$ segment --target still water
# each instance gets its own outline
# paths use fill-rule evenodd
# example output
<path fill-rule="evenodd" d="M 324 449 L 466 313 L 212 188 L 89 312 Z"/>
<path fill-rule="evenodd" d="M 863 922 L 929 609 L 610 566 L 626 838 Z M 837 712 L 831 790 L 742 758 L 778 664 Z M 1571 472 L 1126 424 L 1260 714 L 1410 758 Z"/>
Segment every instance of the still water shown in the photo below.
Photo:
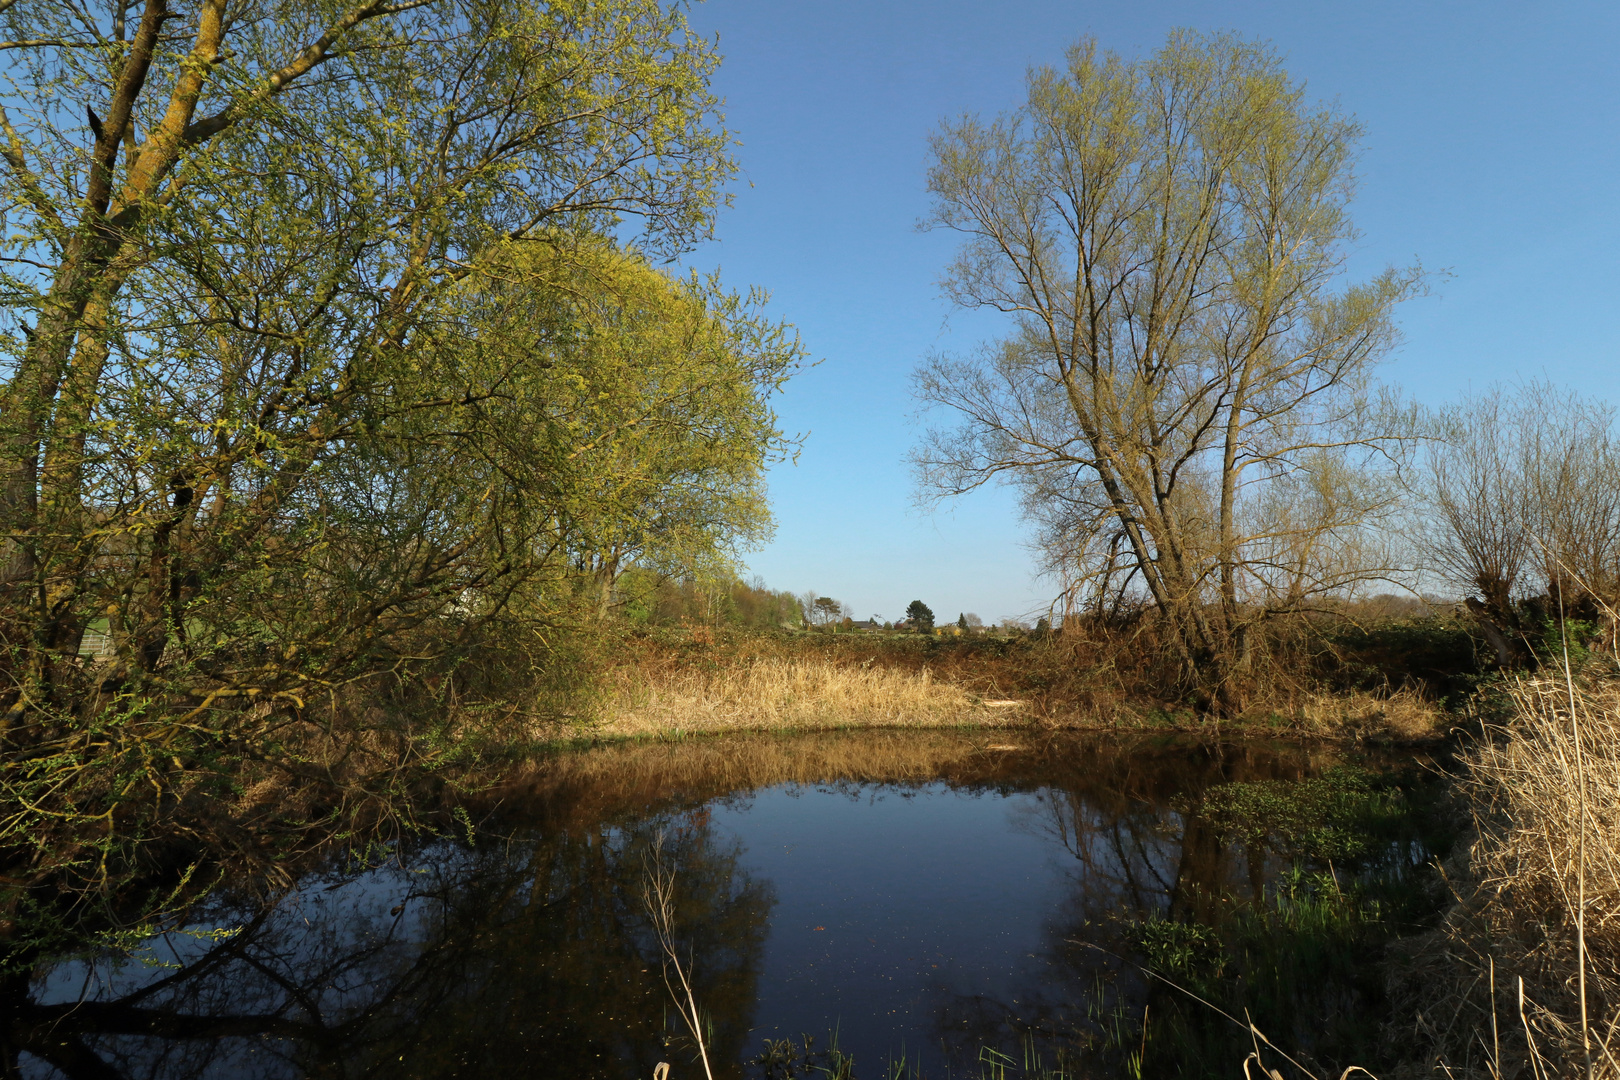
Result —
<path fill-rule="evenodd" d="M 670 1080 L 703 1076 L 672 1000 L 644 893 L 654 857 L 676 873 L 673 937 L 705 1019 L 716 1076 L 758 1076 L 766 1040 L 835 1039 L 863 1077 L 881 1077 L 902 1057 L 916 1076 L 978 1076 L 987 1047 L 1016 1057 L 1032 1039 L 1063 1043 L 1079 1059 L 1147 1005 L 1149 988 L 1131 961 L 1132 928 L 1152 913 L 1205 922 L 1264 890 L 1283 864 L 1272 847 L 1203 820 L 1204 793 L 1228 785 L 1298 781 L 1341 763 L 1341 751 L 1299 745 L 910 732 L 847 733 L 778 737 L 751 736 L 600 748 L 548 760 L 473 807 L 478 833 L 426 842 L 372 867 L 326 867 L 268 908 L 224 895 L 133 951 L 63 962 L 10 989 L 11 1045 L 25 1077 L 651 1077 L 658 1062 L 671 1062 Z M 1118 1075 L 1118 1064 L 1098 1051 L 1096 1075 Z"/>

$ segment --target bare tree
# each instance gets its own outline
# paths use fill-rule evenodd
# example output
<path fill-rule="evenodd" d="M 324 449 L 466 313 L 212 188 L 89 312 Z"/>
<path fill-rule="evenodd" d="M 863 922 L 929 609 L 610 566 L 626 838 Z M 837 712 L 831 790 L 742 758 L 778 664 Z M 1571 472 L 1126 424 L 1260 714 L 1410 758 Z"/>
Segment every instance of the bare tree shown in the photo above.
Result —
<path fill-rule="evenodd" d="M 944 498 L 996 479 L 1018 485 L 1051 565 L 1097 609 L 1139 594 L 1169 621 L 1189 681 L 1224 708 L 1258 623 L 1387 573 L 1387 560 L 1371 553 L 1367 524 L 1393 503 L 1375 465 L 1398 442 L 1396 428 L 1375 422 L 1370 370 L 1396 339 L 1390 313 L 1420 282 L 1419 271 L 1389 269 L 1366 284 L 1341 285 L 1346 244 L 1356 235 L 1347 212 L 1359 126 L 1331 108 L 1310 105 L 1268 47 L 1179 31 L 1149 59 L 1129 63 L 1084 41 L 1069 50 L 1065 69 L 1032 69 L 1025 106 L 988 124 L 970 116 L 946 125 L 933 141 L 931 227 L 958 230 L 966 239 L 943 284 L 956 304 L 1008 313 L 1015 325 L 1008 338 L 967 359 L 935 358 L 917 373 L 918 394 L 958 418 L 956 427 L 929 432 L 914 455 L 925 493 Z"/>
<path fill-rule="evenodd" d="M 1537 621 L 1567 613 L 1613 625 L 1612 612 L 1620 602 L 1620 452 L 1613 435 L 1615 409 L 1545 383 L 1531 383 L 1511 392 L 1498 387 L 1467 397 L 1427 418 L 1429 441 L 1410 479 L 1416 521 L 1410 532 L 1426 567 L 1446 583 L 1460 590 L 1503 666 L 1531 661 L 1529 638 Z"/>

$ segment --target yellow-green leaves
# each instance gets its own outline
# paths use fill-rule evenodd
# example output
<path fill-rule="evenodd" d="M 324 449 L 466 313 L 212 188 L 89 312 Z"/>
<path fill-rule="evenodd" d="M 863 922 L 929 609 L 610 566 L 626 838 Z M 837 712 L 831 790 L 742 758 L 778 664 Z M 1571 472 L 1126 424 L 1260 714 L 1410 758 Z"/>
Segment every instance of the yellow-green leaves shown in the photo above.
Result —
<path fill-rule="evenodd" d="M 1151 57 L 1129 63 L 1084 41 L 1069 50 L 1065 67 L 1032 70 L 1024 107 L 989 123 L 970 117 L 947 124 L 933 141 L 933 226 L 958 231 L 964 242 L 943 283 L 956 303 L 1007 312 L 1014 323 L 1006 341 L 973 358 L 933 360 L 917 374 L 920 396 L 949 410 L 960 426 L 931 433 L 915 455 L 926 490 L 948 496 L 996 478 L 1016 483 L 1072 603 L 1099 613 L 1142 599 L 1171 621 L 1192 682 L 1224 687 L 1252 624 L 1389 574 L 1393 568 L 1366 527 L 1390 506 L 1388 483 L 1348 481 L 1358 471 L 1374 478 L 1400 433 L 1373 420 L 1367 402 L 1371 369 L 1395 342 L 1392 309 L 1420 285 L 1417 270 L 1392 270 L 1364 284 L 1346 286 L 1341 273 L 1353 229 L 1348 212 L 1358 125 L 1333 109 L 1310 106 L 1267 45 L 1179 30 Z"/>
<path fill-rule="evenodd" d="M 759 298 L 743 299 L 697 278 L 676 279 L 650 266 L 641 255 L 593 238 L 552 237 L 550 242 L 506 248 L 468 282 L 469 336 L 478 342 L 477 363 L 499 371 L 503 394 L 489 406 L 502 412 L 508 455 L 502 468 L 531 477 L 530 484 L 556 492 L 551 512 L 556 542 L 605 591 L 631 563 L 676 575 L 724 568 L 736 550 L 764 539 L 771 525 L 763 481 L 764 465 L 787 447 L 768 400 L 799 364 L 799 346 L 785 328 L 763 319 Z"/>
<path fill-rule="evenodd" d="M 0 847 L 44 822 L 104 821 L 106 791 L 154 793 L 127 818 L 137 833 L 160 807 L 209 803 L 208 788 L 251 760 L 298 785 L 316 774 L 293 732 L 379 671 L 407 685 L 411 671 L 462 649 L 521 597 L 529 617 L 548 615 L 560 568 L 597 544 L 712 554 L 764 527 L 759 464 L 780 442 L 765 400 L 797 354 L 733 299 L 703 283 L 673 283 L 627 255 L 603 256 L 585 277 L 521 264 L 505 295 L 486 272 L 526 245 L 611 247 L 579 238 L 636 235 L 641 249 L 669 256 L 707 234 L 734 167 L 709 83 L 718 55 L 660 0 L 433 0 L 420 4 L 182 0 L 147 6 L 162 33 L 141 35 L 125 5 L 29 0 L 0 9 L 6 40 L 44 43 L 0 52 L 0 206 L 0 635 L 0 741 Z M 107 646 L 93 663 L 80 654 L 87 627 L 104 618 Z M 76 758 L 72 774 L 6 763 Z M 404 739 L 394 762 L 434 748 Z"/>

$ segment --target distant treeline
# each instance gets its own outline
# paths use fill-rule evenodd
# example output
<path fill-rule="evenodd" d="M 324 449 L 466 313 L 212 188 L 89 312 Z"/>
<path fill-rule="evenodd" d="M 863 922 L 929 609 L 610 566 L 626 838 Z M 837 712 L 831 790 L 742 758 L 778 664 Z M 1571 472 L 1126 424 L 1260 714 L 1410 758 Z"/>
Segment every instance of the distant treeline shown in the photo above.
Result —
<path fill-rule="evenodd" d="M 623 618 L 632 625 L 672 626 L 685 625 L 723 626 L 749 629 L 800 628 L 808 623 L 801 600 L 790 591 L 773 591 L 757 576 L 746 582 L 737 577 L 726 580 L 673 579 L 640 569 L 630 569 L 621 575 L 616 585 L 617 606 Z"/>

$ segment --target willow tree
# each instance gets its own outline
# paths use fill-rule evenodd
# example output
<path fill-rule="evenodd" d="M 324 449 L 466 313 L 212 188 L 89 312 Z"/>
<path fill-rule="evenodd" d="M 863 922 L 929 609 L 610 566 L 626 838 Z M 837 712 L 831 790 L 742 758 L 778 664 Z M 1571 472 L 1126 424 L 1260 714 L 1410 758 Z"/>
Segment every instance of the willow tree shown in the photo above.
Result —
<path fill-rule="evenodd" d="M 639 253 L 595 238 L 555 237 L 547 244 L 502 247 L 482 262 L 469 294 L 468 324 L 451 349 L 476 347 L 491 376 L 505 379 L 499 398 L 480 407 L 508 413 L 499 425 L 537 483 L 555 486 L 542 536 L 561 560 L 540 580 L 539 596 L 587 584 L 599 615 L 608 613 L 620 573 L 632 566 L 663 578 L 732 581 L 740 551 L 768 539 L 773 523 L 765 488 L 764 468 L 790 448 L 769 401 L 798 367 L 802 349 L 789 328 L 764 316 L 764 293 L 732 294 L 712 278 L 676 277 L 653 266 Z M 562 458 L 534 438 L 548 431 Z"/>
<path fill-rule="evenodd" d="M 705 235 L 731 165 L 707 81 L 717 57 L 659 0 L 417 0 L 284 4 L 242 0 L 113 0 L 101 8 L 63 0 L 0 3 L 4 88 L 0 135 L 6 228 L 0 242 L 0 474 L 0 622 L 5 680 L 0 687 L 0 857 L 8 883 L 105 870 L 108 862 L 67 835 L 88 822 L 105 838 L 135 838 L 169 820 L 182 832 L 257 851 L 274 813 L 241 791 L 244 762 L 290 790 L 352 777 L 368 746 L 380 768 L 443 750 L 444 737 L 334 741 L 330 709 L 369 672 L 408 672 L 442 637 L 489 621 L 551 559 L 557 501 L 573 491 L 567 426 L 540 425 L 515 448 L 510 399 L 533 355 L 463 347 L 469 276 L 490 251 L 570 234 L 634 233 L 645 250 L 668 254 Z M 305 807 L 343 807 L 329 791 Z M 384 730 L 392 719 L 373 710 L 365 724 Z"/>
<path fill-rule="evenodd" d="M 1154 56 L 1129 63 L 1084 41 L 1068 50 L 1066 67 L 1032 69 L 1024 106 L 989 123 L 967 116 L 935 135 L 929 185 L 937 200 L 928 224 L 966 237 L 943 285 L 953 302 L 1009 314 L 1012 333 L 974 357 L 934 359 L 918 372 L 918 394 L 959 421 L 929 433 L 915 454 L 925 491 L 947 497 L 996 479 L 1018 485 L 1055 569 L 1083 602 L 1104 610 L 1139 595 L 1166 619 L 1190 684 L 1218 708 L 1231 703 L 1235 676 L 1249 656 L 1257 623 L 1341 593 L 1384 570 L 1365 526 L 1389 501 L 1369 466 L 1395 433 L 1368 423 L 1371 368 L 1395 341 L 1391 310 L 1418 285 L 1417 272 L 1391 269 L 1364 283 L 1344 283 L 1357 124 L 1331 108 L 1310 105 L 1271 51 L 1256 43 L 1177 32 Z"/>
<path fill-rule="evenodd" d="M 1532 382 L 1510 393 L 1499 387 L 1467 396 L 1429 416 L 1424 451 L 1410 474 L 1414 518 L 1409 530 L 1429 570 L 1447 585 L 1461 592 L 1502 666 L 1533 664 L 1547 625 L 1570 617 L 1602 627 L 1612 648 L 1620 599 L 1620 448 L 1614 436 L 1616 409 L 1546 383 Z"/>

